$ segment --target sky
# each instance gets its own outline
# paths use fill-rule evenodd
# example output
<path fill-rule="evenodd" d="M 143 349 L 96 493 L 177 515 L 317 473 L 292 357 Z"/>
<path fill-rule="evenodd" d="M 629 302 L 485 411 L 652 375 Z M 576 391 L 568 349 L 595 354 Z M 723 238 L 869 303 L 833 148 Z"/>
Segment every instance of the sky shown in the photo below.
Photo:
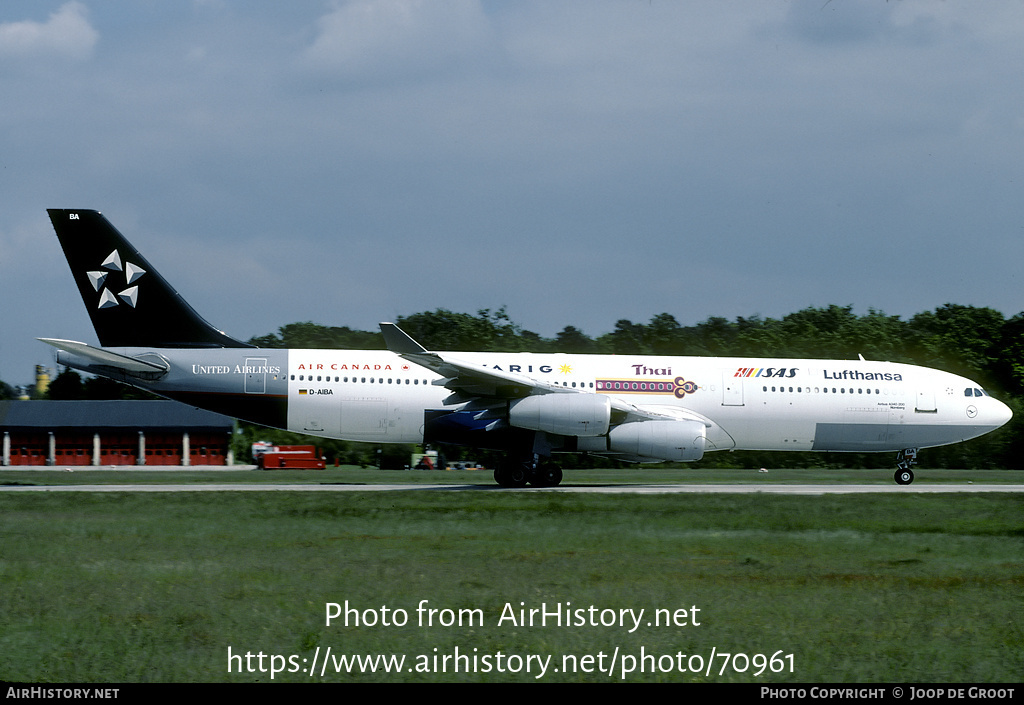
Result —
<path fill-rule="evenodd" d="M 810 306 L 847 305 L 906 317 L 950 303 L 991 307 L 1010 317 L 1023 310 L 1021 268 L 1024 251 L 1024 1 L 796 0 L 673 2 L 666 0 L 295 0 L 285 3 L 262 0 L 5 0 L 0 6 L 0 381 L 30 383 L 36 363 L 53 366 L 52 352 L 37 336 L 97 342 L 46 214 L 46 207 L 101 210 L 206 319 L 239 339 L 268 334 L 297 320 L 374 331 L 378 322 L 440 308 L 469 313 L 502 308 L 521 327 L 551 338 L 569 324 L 596 338 L 624 319 L 642 323 L 665 311 L 687 326 L 714 316 L 777 318 Z"/>

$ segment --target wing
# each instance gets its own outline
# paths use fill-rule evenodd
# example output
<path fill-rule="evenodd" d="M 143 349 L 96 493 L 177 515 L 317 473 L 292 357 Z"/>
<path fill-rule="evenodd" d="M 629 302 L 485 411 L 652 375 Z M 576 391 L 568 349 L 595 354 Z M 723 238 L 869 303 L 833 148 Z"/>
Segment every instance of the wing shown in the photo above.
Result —
<path fill-rule="evenodd" d="M 603 413 L 610 417 L 601 433 L 606 433 L 609 426 L 635 421 L 671 419 L 666 415 L 640 409 L 619 399 L 578 389 L 571 389 L 521 374 L 488 368 L 451 354 L 429 351 L 393 323 L 381 322 L 380 327 L 388 349 L 405 359 L 428 369 L 443 377 L 433 383 L 453 391 L 445 401 L 446 405 L 465 404 L 463 411 L 478 411 L 477 419 L 493 418 L 497 420 L 490 428 L 496 428 L 512 414 L 519 416 L 538 413 L 551 418 L 540 430 L 569 435 L 579 435 L 579 425 L 587 425 L 587 435 L 601 435 L 589 415 Z M 564 394 L 564 399 L 519 403 L 526 398 Z M 563 424 L 552 418 L 561 415 L 568 417 Z"/>
<path fill-rule="evenodd" d="M 472 414 L 475 421 L 489 421 L 483 430 L 488 432 L 508 427 L 537 431 L 563 438 L 566 442 L 550 446 L 610 455 L 632 462 L 686 461 L 699 460 L 703 454 L 709 421 L 683 408 L 665 412 L 639 408 L 619 398 L 578 388 L 567 388 L 525 375 L 488 368 L 454 354 L 429 351 L 393 323 L 380 323 L 388 349 L 409 361 L 424 367 L 442 376 L 433 383 L 453 392 L 443 403 L 459 407 L 458 412 Z"/>

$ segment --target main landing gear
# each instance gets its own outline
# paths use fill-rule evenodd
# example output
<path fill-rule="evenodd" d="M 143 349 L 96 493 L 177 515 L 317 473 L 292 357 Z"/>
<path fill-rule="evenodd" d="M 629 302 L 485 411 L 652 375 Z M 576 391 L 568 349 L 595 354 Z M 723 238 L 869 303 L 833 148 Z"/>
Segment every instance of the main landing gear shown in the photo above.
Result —
<path fill-rule="evenodd" d="M 896 483 L 902 485 L 908 485 L 912 483 L 914 478 L 914 474 L 912 470 L 912 466 L 917 464 L 917 457 L 918 449 L 914 448 L 901 450 L 897 456 L 897 468 L 894 477 Z"/>
<path fill-rule="evenodd" d="M 533 459 L 525 460 L 518 460 L 510 458 L 502 461 L 494 471 L 494 479 L 501 487 L 520 488 L 530 484 L 536 487 L 553 487 L 559 485 L 563 476 L 560 466 L 548 460 L 542 460 L 538 462 Z"/>

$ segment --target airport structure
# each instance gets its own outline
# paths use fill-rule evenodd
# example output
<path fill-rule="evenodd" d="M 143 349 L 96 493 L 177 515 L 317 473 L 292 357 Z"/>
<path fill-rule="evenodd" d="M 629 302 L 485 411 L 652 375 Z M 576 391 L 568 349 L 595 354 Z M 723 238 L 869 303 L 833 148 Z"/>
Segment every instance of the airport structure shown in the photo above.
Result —
<path fill-rule="evenodd" d="M 0 431 L 3 466 L 172 466 L 229 465 L 233 463 L 229 444 L 234 425 L 232 418 L 169 401 L 40 401 L 0 401 Z"/>

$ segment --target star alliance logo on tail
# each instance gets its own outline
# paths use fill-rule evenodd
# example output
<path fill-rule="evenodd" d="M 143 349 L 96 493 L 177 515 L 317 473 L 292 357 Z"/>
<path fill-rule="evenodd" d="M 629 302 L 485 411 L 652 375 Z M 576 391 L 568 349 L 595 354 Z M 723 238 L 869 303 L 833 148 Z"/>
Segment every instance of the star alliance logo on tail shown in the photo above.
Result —
<path fill-rule="evenodd" d="M 99 293 L 98 309 L 116 308 L 123 303 L 135 309 L 138 298 L 138 286 L 131 286 L 145 274 L 146 270 L 129 262 L 123 263 L 119 254 L 115 248 L 101 264 L 102 270 L 90 271 L 86 272 L 87 277 L 95 291 Z M 115 273 L 123 273 L 125 280 L 125 287 L 115 295 L 111 290 Z M 111 288 L 108 288 L 108 278 L 110 281 Z"/>

